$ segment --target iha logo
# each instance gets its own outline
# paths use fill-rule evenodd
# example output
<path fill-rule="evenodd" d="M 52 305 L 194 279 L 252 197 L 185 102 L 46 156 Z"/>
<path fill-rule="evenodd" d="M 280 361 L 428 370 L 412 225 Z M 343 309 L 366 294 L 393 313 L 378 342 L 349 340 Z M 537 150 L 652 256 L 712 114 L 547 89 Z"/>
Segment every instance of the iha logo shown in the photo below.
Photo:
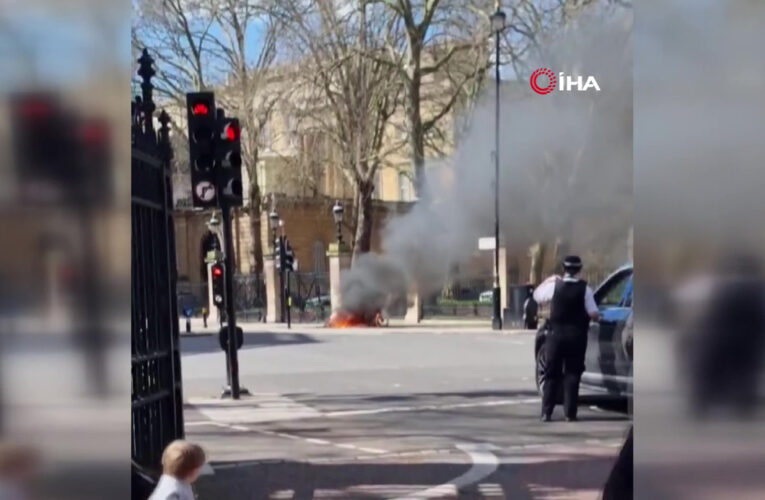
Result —
<path fill-rule="evenodd" d="M 585 81 L 582 76 L 573 77 L 570 75 L 566 75 L 562 72 L 559 73 L 559 79 L 549 68 L 539 68 L 533 72 L 530 78 L 530 85 L 535 92 L 541 95 L 548 94 L 557 88 L 558 91 L 571 91 L 575 88 L 578 91 L 586 91 L 592 88 L 597 91 L 601 90 L 597 81 L 594 76 L 589 75 Z M 545 77 L 547 81 L 545 86 L 540 86 L 540 77 Z"/>

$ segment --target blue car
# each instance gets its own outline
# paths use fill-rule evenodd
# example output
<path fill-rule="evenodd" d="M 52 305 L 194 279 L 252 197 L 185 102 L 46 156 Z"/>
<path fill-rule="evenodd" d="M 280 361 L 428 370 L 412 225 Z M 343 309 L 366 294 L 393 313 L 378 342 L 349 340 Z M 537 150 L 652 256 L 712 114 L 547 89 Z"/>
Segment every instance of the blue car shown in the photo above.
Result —
<path fill-rule="evenodd" d="M 629 264 L 619 268 L 601 283 L 593 292 L 602 316 L 599 322 L 590 322 L 585 360 L 585 369 L 581 381 L 582 387 L 600 393 L 618 397 L 631 398 L 633 390 L 633 329 L 632 325 L 633 311 L 633 266 Z M 546 321 L 538 330 L 535 341 L 536 379 L 537 387 L 541 395 L 546 377 L 546 359 L 545 342 L 549 333 L 549 326 Z"/>

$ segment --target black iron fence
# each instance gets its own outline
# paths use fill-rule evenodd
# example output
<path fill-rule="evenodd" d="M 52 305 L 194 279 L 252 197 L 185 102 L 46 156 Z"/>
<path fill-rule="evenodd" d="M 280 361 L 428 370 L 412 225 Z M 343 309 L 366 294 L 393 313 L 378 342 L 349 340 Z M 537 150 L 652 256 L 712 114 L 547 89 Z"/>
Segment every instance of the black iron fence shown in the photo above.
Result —
<path fill-rule="evenodd" d="M 319 322 L 326 320 L 331 312 L 329 275 L 325 273 L 289 273 L 290 292 L 293 306 L 291 317 L 291 321 L 304 323 Z"/>
<path fill-rule="evenodd" d="M 151 77 L 154 73 L 150 56 L 145 50 L 139 60 L 142 94 L 132 101 L 131 156 L 132 187 L 131 218 L 132 227 L 131 252 L 132 267 L 131 298 L 132 329 L 131 334 L 131 402 L 132 410 L 131 455 L 134 466 L 155 475 L 159 471 L 161 454 L 168 443 L 184 435 L 182 405 L 180 361 L 178 343 L 179 339 L 175 282 L 176 264 L 174 229 L 172 218 L 172 189 L 169 165 L 172 154 L 169 141 L 168 115 L 163 111 L 158 118 L 162 128 L 155 132 Z"/>

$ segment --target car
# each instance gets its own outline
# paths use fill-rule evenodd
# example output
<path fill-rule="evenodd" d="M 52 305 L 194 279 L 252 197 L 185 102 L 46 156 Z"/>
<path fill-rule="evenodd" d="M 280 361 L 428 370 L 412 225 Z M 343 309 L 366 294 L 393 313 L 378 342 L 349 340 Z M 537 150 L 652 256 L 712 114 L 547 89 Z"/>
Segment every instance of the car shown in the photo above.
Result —
<path fill-rule="evenodd" d="M 321 296 L 309 298 L 310 299 L 305 300 L 305 307 L 313 307 L 317 308 L 322 306 L 329 307 L 331 303 L 331 297 L 328 295 L 321 295 Z"/>
<path fill-rule="evenodd" d="M 622 399 L 631 399 L 633 390 L 633 266 L 629 264 L 621 267 L 606 278 L 593 292 L 602 316 L 598 322 L 591 322 L 588 331 L 588 338 L 585 359 L 585 369 L 581 379 L 581 386 L 592 391 Z M 550 329 L 546 320 L 537 331 L 535 342 L 535 378 L 538 391 L 542 393 L 545 380 L 546 353 L 545 344 Z"/>
<path fill-rule="evenodd" d="M 485 291 L 480 293 L 479 298 L 479 303 L 484 304 L 491 304 L 493 300 L 493 290 L 487 290 Z"/>

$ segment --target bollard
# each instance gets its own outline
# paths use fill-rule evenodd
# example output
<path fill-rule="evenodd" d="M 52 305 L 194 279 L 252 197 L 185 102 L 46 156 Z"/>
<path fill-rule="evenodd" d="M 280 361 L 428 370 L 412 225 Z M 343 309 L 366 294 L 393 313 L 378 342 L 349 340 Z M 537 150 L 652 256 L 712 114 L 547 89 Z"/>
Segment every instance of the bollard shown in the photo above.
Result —
<path fill-rule="evenodd" d="M 188 316 L 186 319 L 186 333 L 191 333 L 191 324 L 190 319 Z"/>

